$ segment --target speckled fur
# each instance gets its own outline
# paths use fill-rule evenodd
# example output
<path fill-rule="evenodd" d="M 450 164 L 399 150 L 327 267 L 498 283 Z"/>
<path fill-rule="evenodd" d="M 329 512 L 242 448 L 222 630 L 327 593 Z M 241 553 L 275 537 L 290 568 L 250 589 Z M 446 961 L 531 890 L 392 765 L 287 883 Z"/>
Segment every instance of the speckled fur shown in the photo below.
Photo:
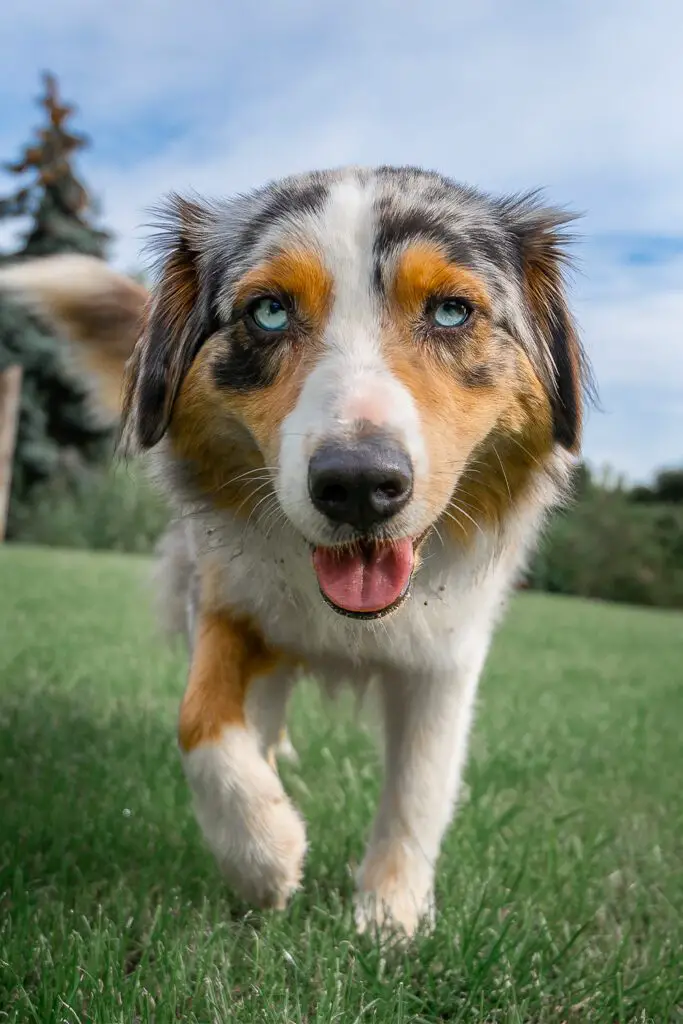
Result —
<path fill-rule="evenodd" d="M 233 667 L 216 661 L 221 686 L 240 686 L 246 695 L 237 715 L 205 732 L 212 739 L 182 753 L 199 823 L 225 875 L 247 898 L 282 907 L 300 882 L 307 841 L 302 820 L 285 794 L 269 753 L 284 725 L 288 696 L 303 666 L 329 687 L 375 683 L 386 725 L 386 770 L 383 794 L 359 878 L 356 918 L 359 929 L 400 927 L 409 936 L 434 914 L 433 884 L 439 849 L 456 803 L 479 680 L 496 623 L 549 510 L 565 496 L 580 440 L 582 399 L 588 371 L 564 295 L 564 213 L 542 208 L 536 195 L 496 200 L 433 173 L 411 168 L 349 168 L 290 178 L 226 202 L 169 200 L 158 240 L 162 275 L 145 312 L 146 324 L 128 364 L 122 431 L 123 448 L 144 456 L 179 517 L 161 544 L 157 584 L 167 626 L 185 637 L 195 657 L 206 615 L 224 616 L 226 648 L 248 652 L 247 636 L 258 638 L 260 660 L 273 651 L 273 671 L 232 680 Z M 364 622 L 338 615 L 322 600 L 311 562 L 310 547 L 352 540 L 349 530 L 330 525 L 307 498 L 306 473 L 309 454 L 325 439 L 352 439 L 360 421 L 391 432 L 408 451 L 415 470 L 415 495 L 386 530 L 386 537 L 425 536 L 409 599 L 387 618 Z M 400 329 L 391 312 L 397 268 L 412 245 L 414 266 L 423 251 L 434 266 L 454 267 L 481 297 L 476 351 L 450 349 L 427 338 L 423 362 L 410 316 Z M 235 304 L 249 272 L 265 273 L 282 252 L 307 254 L 288 263 L 308 274 L 306 288 L 327 288 L 315 305 L 318 324 L 282 350 L 250 349 Z M 77 280 L 89 276 L 87 264 L 62 274 L 53 260 L 43 289 L 39 263 L 0 274 L 0 285 L 22 295 L 49 315 L 77 317 Z M 249 474 L 266 489 L 265 499 L 241 500 Z M 206 691 L 209 659 L 203 650 L 201 687 Z M 93 276 L 107 299 L 101 265 Z"/>

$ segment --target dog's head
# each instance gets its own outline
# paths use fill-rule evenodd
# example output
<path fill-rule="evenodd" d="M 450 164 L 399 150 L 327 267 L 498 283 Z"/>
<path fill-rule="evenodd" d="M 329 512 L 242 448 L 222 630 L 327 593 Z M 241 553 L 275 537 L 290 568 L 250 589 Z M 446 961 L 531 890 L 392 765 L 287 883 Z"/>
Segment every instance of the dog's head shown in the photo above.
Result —
<path fill-rule="evenodd" d="M 349 614 L 372 617 L 398 605 L 407 591 L 421 540 L 433 529 L 466 544 L 474 531 L 497 525 L 531 486 L 534 477 L 558 448 L 576 452 L 581 428 L 583 357 L 565 299 L 563 280 L 565 214 L 543 208 L 533 196 L 497 201 L 435 174 L 408 169 L 326 171 L 288 179 L 222 205 L 174 199 L 167 207 L 161 245 L 161 276 L 149 306 L 145 326 L 128 368 L 122 437 L 127 445 L 147 449 L 165 440 L 207 500 L 267 526 L 282 517 L 310 544 L 321 590 L 331 605 Z"/>

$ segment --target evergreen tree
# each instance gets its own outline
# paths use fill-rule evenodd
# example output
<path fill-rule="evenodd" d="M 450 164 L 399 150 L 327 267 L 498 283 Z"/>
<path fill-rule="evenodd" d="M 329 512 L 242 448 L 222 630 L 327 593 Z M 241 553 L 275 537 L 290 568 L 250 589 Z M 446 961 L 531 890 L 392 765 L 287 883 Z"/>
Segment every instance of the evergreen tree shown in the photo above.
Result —
<path fill-rule="evenodd" d="M 0 371 L 17 362 L 23 367 L 23 382 L 7 536 L 14 535 L 23 508 L 31 502 L 36 485 L 55 479 L 76 480 L 89 464 L 101 462 L 111 451 L 111 427 L 100 419 L 93 405 L 90 388 L 72 364 L 65 344 L 50 328 L 8 299 L 0 299 Z M 44 77 L 45 91 L 39 102 L 46 116 L 46 124 L 37 131 L 34 142 L 26 147 L 19 160 L 5 168 L 23 181 L 14 194 L 0 200 L 0 219 L 28 215 L 29 225 L 16 252 L 0 255 L 0 262 L 71 251 L 104 257 L 108 235 L 91 224 L 92 202 L 71 166 L 74 155 L 88 144 L 86 137 L 68 130 L 67 123 L 75 108 L 60 102 L 55 78 L 47 73 Z"/>

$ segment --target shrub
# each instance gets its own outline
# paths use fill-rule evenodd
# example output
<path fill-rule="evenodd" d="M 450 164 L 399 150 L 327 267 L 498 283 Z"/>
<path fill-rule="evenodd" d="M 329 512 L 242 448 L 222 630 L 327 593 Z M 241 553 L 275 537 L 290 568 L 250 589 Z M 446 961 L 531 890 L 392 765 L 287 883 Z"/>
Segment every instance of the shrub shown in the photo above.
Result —
<path fill-rule="evenodd" d="M 32 493 L 30 505 L 18 508 L 16 513 L 14 539 L 22 543 L 79 548 L 102 549 L 139 553 L 151 551 L 170 517 L 167 507 L 138 469 L 124 465 L 116 465 L 107 470 L 93 471 L 75 481 L 66 478 L 46 484 Z"/>
<path fill-rule="evenodd" d="M 591 486 L 571 508 L 556 515 L 549 527 L 528 575 L 528 585 L 537 589 L 601 599 L 649 605 L 683 607 L 683 506 L 633 503 L 626 491 Z"/>

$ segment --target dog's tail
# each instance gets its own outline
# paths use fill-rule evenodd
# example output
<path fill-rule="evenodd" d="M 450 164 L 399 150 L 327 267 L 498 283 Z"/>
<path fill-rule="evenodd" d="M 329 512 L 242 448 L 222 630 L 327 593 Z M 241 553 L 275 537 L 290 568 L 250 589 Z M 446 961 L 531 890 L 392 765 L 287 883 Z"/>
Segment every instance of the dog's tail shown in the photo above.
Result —
<path fill-rule="evenodd" d="M 132 352 L 139 334 L 148 298 L 147 289 L 132 279 L 113 270 L 101 259 L 71 253 L 12 263 L 0 268 L 0 291 L 13 297 L 62 331 L 73 343 L 75 353 L 96 380 L 103 404 L 115 415 L 119 415 L 125 364 Z"/>

